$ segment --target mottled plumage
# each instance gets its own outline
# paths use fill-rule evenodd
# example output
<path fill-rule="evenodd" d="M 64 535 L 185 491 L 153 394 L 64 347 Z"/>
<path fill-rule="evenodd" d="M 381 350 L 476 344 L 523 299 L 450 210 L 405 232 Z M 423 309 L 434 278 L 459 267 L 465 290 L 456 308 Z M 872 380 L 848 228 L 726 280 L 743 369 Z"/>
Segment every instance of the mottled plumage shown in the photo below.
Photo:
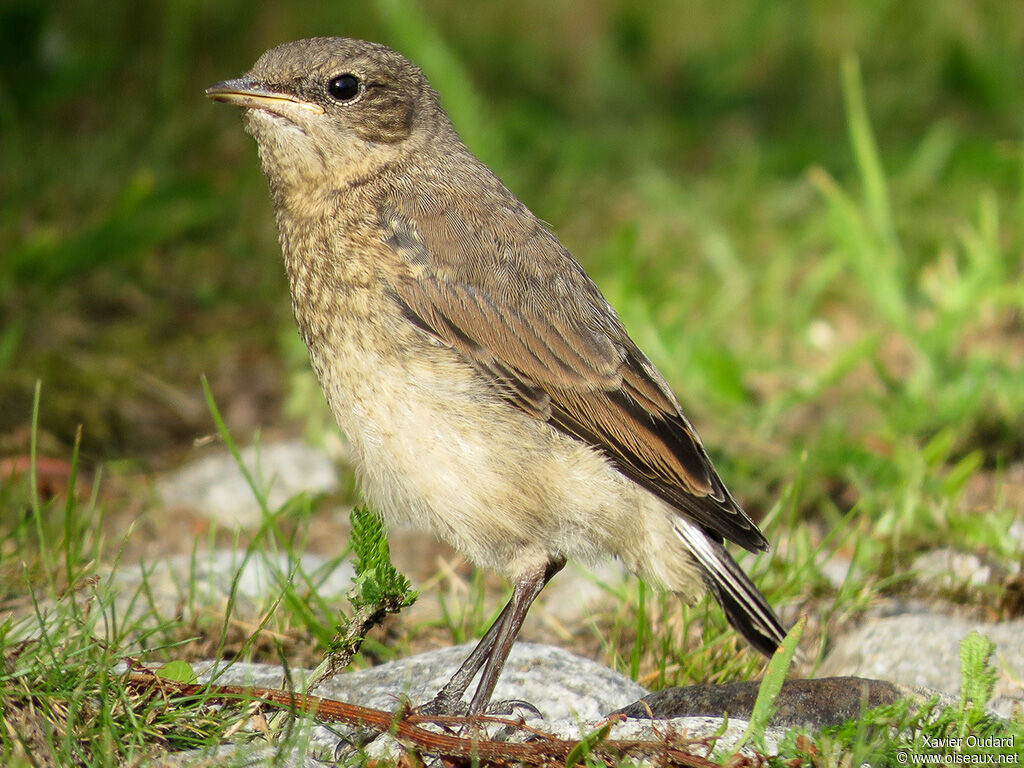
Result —
<path fill-rule="evenodd" d="M 397 53 L 377 44 L 337 38 L 319 38 L 281 45 L 265 54 L 245 77 L 209 88 L 209 97 L 243 106 L 271 189 L 296 319 L 329 403 L 354 447 L 365 496 L 391 521 L 406 521 L 441 535 L 474 561 L 507 575 L 516 585 L 513 599 L 465 665 L 434 702 L 435 708 L 453 708 L 480 665 L 487 665 L 470 710 L 483 709 L 531 600 L 568 558 L 619 557 L 629 569 L 692 602 L 708 586 L 733 624 L 758 650 L 770 654 L 785 634 L 771 609 L 724 549 L 725 539 L 752 550 L 767 549 L 767 541 L 726 489 L 666 381 L 633 342 L 595 284 L 552 233 L 463 145 L 420 70 Z"/>

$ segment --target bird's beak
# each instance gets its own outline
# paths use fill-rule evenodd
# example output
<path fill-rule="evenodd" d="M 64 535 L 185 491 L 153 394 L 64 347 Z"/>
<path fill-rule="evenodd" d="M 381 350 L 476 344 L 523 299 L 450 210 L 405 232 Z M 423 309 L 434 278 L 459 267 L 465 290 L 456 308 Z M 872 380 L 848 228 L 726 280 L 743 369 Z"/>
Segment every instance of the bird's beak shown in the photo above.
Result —
<path fill-rule="evenodd" d="M 289 94 L 273 91 L 250 77 L 245 76 L 236 79 L 219 82 L 206 89 L 205 93 L 207 97 L 213 100 L 235 105 L 244 108 L 264 109 L 272 112 L 284 114 L 284 110 L 299 108 L 307 110 L 316 114 L 323 114 L 325 110 L 320 105 L 300 99 Z"/>

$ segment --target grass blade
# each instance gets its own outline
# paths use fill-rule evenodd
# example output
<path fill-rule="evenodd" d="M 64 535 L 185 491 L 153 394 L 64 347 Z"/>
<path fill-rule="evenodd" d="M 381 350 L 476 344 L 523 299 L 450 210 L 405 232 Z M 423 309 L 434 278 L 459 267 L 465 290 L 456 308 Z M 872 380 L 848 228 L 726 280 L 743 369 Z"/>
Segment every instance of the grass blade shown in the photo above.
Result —
<path fill-rule="evenodd" d="M 751 740 L 760 751 L 764 753 L 764 733 L 774 712 L 774 706 L 794 657 L 807 622 L 805 614 L 788 633 L 782 644 L 769 661 L 764 677 L 761 682 L 750 720 L 746 729 L 734 748 L 736 753 Z"/>

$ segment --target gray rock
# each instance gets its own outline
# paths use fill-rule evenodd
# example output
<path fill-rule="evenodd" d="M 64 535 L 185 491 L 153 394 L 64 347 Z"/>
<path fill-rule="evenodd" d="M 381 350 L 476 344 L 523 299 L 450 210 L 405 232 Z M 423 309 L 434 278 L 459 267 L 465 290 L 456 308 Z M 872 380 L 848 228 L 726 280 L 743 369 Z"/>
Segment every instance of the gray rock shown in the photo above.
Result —
<path fill-rule="evenodd" d="M 850 571 L 853 566 L 852 560 L 842 552 L 834 551 L 820 563 L 820 569 L 822 574 L 831 586 L 838 590 L 845 584 L 850 575 Z"/>
<path fill-rule="evenodd" d="M 628 678 L 600 664 L 555 647 L 520 642 L 514 645 L 496 688 L 493 700 L 522 699 L 536 706 L 548 720 L 596 721 L 608 713 L 646 694 L 646 690 Z M 396 709 L 404 696 L 415 705 L 429 701 L 451 676 L 472 649 L 472 643 L 423 653 L 363 670 L 346 671 L 325 682 L 314 692 L 318 695 L 389 711 Z M 226 684 L 241 684 L 278 687 L 282 685 L 281 668 L 268 665 L 237 663 L 227 668 L 217 681 Z M 293 671 L 293 678 L 299 686 L 301 671 Z"/>
<path fill-rule="evenodd" d="M 910 569 L 916 580 L 931 589 L 938 590 L 951 590 L 969 587 L 977 588 L 996 582 L 1005 574 L 993 564 L 986 562 L 977 554 L 961 552 L 951 548 L 940 548 L 923 553 L 915 559 Z"/>
<path fill-rule="evenodd" d="M 135 617 L 144 612 L 152 612 L 163 618 L 172 617 L 182 610 L 189 616 L 199 609 L 226 610 L 236 576 L 235 615 L 251 616 L 281 593 L 282 581 L 291 576 L 296 589 L 303 591 L 307 580 L 322 598 L 342 600 L 351 588 L 354 572 L 350 563 L 307 553 L 297 558 L 284 553 L 274 554 L 259 552 L 246 560 L 244 551 L 225 549 L 168 558 L 152 563 L 121 567 L 110 576 L 116 592 L 115 600 L 120 616 Z"/>
<path fill-rule="evenodd" d="M 193 461 L 157 481 L 157 491 L 163 506 L 192 509 L 229 527 L 257 528 L 262 520 L 262 513 L 257 500 L 233 457 L 225 450 Z M 270 509 L 276 509 L 300 492 L 314 494 L 331 492 L 338 488 L 338 477 L 333 463 L 327 455 L 298 440 L 252 445 L 241 452 L 243 462 L 265 494 Z"/>
<path fill-rule="evenodd" d="M 513 647 L 495 692 L 494 700 L 522 699 L 534 704 L 548 719 L 530 721 L 546 729 L 554 723 L 563 722 L 577 738 L 608 712 L 647 693 L 645 689 L 623 676 L 595 662 L 554 647 L 517 642 Z M 346 671 L 327 681 L 314 691 L 316 695 L 388 711 L 396 710 L 405 697 L 414 704 L 424 703 L 433 697 L 472 649 L 471 643 L 421 654 L 363 670 Z M 213 679 L 219 684 L 281 688 L 286 684 L 281 668 L 276 665 L 238 663 L 211 663 L 207 668 L 197 670 L 201 681 Z M 356 731 L 343 727 L 318 725 L 312 728 L 307 739 L 310 754 L 319 757 L 334 755 L 342 735 L 352 736 Z M 380 737 L 367 747 L 368 755 L 380 759 L 395 759 L 400 751 L 398 744 L 388 737 Z M 291 670 L 292 684 L 300 689 L 309 671 Z M 198 763 L 207 752 L 193 754 L 188 759 Z"/>
<path fill-rule="evenodd" d="M 238 745 L 226 744 L 210 749 L 172 753 L 145 764 L 146 768 L 207 768 L 213 765 L 229 768 L 255 768 L 259 766 L 280 766 L 284 768 L 322 768 L 324 764 L 362 765 L 371 760 L 396 762 L 404 751 L 401 745 L 391 736 L 384 734 L 365 747 L 362 757 L 354 751 L 333 750 L 326 741 L 316 744 L 306 742 L 307 734 L 301 733 L 290 744 L 270 747 L 259 743 Z M 722 759 L 733 753 L 748 724 L 745 720 L 730 719 L 726 727 L 721 718 L 690 717 L 661 721 L 654 725 L 649 721 L 627 720 L 613 724 L 608 735 L 613 740 L 663 742 L 667 739 L 697 756 Z M 555 737 L 567 740 L 579 740 L 598 724 L 563 721 L 548 722 L 532 721 L 529 725 Z M 785 732 L 781 728 L 767 728 L 764 737 L 764 752 L 769 755 L 775 755 Z M 749 744 L 739 751 L 749 759 L 755 759 L 755 749 Z M 509 741 L 521 741 L 520 734 L 513 734 Z"/>
<path fill-rule="evenodd" d="M 850 677 L 835 677 L 818 679 L 793 679 L 785 681 L 775 703 L 775 712 L 769 723 L 775 726 L 820 728 L 845 722 L 858 716 L 866 709 L 893 703 L 908 694 L 907 690 L 887 682 Z M 632 718 L 646 718 L 665 719 L 686 716 L 702 716 L 719 717 L 726 712 L 730 718 L 750 719 L 758 691 L 760 681 L 745 681 L 719 685 L 699 685 L 669 688 L 654 692 L 617 711 Z"/>
<path fill-rule="evenodd" d="M 647 693 L 642 687 L 607 668 L 557 648 L 518 642 L 513 648 L 494 697 L 528 699 L 546 715 L 546 720 L 530 719 L 527 724 L 559 738 L 577 740 L 594 729 L 610 711 Z M 395 710 L 405 696 L 415 704 L 429 700 L 471 649 L 470 644 L 417 655 L 369 669 L 342 673 L 318 688 L 317 695 L 384 710 Z M 721 717 L 686 717 L 654 722 L 642 719 L 626 719 L 613 723 L 608 739 L 662 741 L 667 737 L 683 740 L 708 740 L 717 735 L 713 752 L 720 756 L 732 753 L 748 722 L 732 717 L 724 731 Z M 298 746 L 285 749 L 281 764 L 295 768 L 317 765 L 316 760 L 333 759 L 346 753 L 338 748 L 341 735 L 354 735 L 351 729 L 318 725 L 297 735 Z M 267 747 L 225 745 L 215 750 L 191 751 L 148 765 L 181 766 L 216 764 L 247 766 L 271 764 L 278 751 Z M 283 684 L 282 669 L 271 665 L 238 663 L 220 669 L 214 664 L 199 675 L 205 681 L 215 674 L 217 683 L 277 687 Z M 365 746 L 365 757 L 393 761 L 402 753 L 399 743 L 385 734 Z M 521 741 L 525 732 L 511 732 L 502 725 L 493 725 L 487 737 Z M 784 731 L 771 727 L 766 734 L 765 747 L 769 754 L 775 754 Z M 691 746 L 694 754 L 707 756 L 711 751 L 707 744 Z M 292 670 L 293 684 L 300 685 L 303 672 Z M 749 746 L 742 753 L 754 756 Z"/>
<path fill-rule="evenodd" d="M 692 754 L 711 759 L 728 756 L 734 752 L 749 723 L 743 719 L 730 717 L 726 725 L 722 717 L 708 717 L 694 716 L 673 718 L 654 722 L 648 719 L 628 719 L 614 724 L 608 735 L 609 740 L 637 740 L 663 742 L 667 737 L 674 741 L 709 740 L 717 736 L 711 749 L 703 745 L 688 745 Z M 581 724 L 560 721 L 542 724 L 547 732 L 564 739 L 579 739 L 594 728 L 598 723 Z M 770 755 L 777 754 L 779 744 L 786 732 L 783 728 L 768 727 L 764 735 L 764 753 Z M 756 755 L 753 747 L 749 745 L 739 751 L 750 759 Z"/>
<path fill-rule="evenodd" d="M 998 714 L 1008 718 L 1015 706 L 1024 706 L 1024 695 L 1019 682 L 1024 676 L 1024 620 L 989 624 L 964 620 L 940 614 L 912 614 L 872 619 L 839 639 L 819 670 L 822 675 L 852 675 L 887 680 L 913 688 L 937 690 L 951 697 L 958 698 L 960 686 L 959 643 L 970 633 L 976 631 L 992 640 L 998 646 L 993 661 L 1000 673 L 991 707 Z"/>
<path fill-rule="evenodd" d="M 1024 547 L 1024 521 L 1017 520 L 1010 524 L 1007 533 L 1009 538 L 1015 542 L 1020 547 Z"/>

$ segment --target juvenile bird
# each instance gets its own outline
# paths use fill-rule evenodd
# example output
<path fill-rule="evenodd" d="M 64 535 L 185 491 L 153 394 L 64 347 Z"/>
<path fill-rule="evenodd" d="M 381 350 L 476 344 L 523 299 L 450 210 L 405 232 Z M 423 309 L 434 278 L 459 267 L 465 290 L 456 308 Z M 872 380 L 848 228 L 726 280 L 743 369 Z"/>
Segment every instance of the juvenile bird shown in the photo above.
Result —
<path fill-rule="evenodd" d="M 283 44 L 265 53 L 245 76 L 209 87 L 207 97 L 243 108 L 273 200 L 295 318 L 333 413 L 352 444 L 364 496 L 390 523 L 410 523 L 440 536 L 477 564 L 504 574 L 515 585 L 510 601 L 453 678 L 425 708 L 436 713 L 457 711 L 471 679 L 484 667 L 468 713 L 483 712 L 531 602 L 570 557 L 588 562 L 611 554 L 641 578 L 693 602 L 709 588 L 733 626 L 760 652 L 770 655 L 786 634 L 772 609 L 723 547 L 726 539 L 752 551 L 768 549 L 767 540 L 726 489 L 669 385 L 629 336 L 598 288 L 552 232 L 463 144 L 420 69 L 384 45 L 343 38 L 317 38 Z"/>

